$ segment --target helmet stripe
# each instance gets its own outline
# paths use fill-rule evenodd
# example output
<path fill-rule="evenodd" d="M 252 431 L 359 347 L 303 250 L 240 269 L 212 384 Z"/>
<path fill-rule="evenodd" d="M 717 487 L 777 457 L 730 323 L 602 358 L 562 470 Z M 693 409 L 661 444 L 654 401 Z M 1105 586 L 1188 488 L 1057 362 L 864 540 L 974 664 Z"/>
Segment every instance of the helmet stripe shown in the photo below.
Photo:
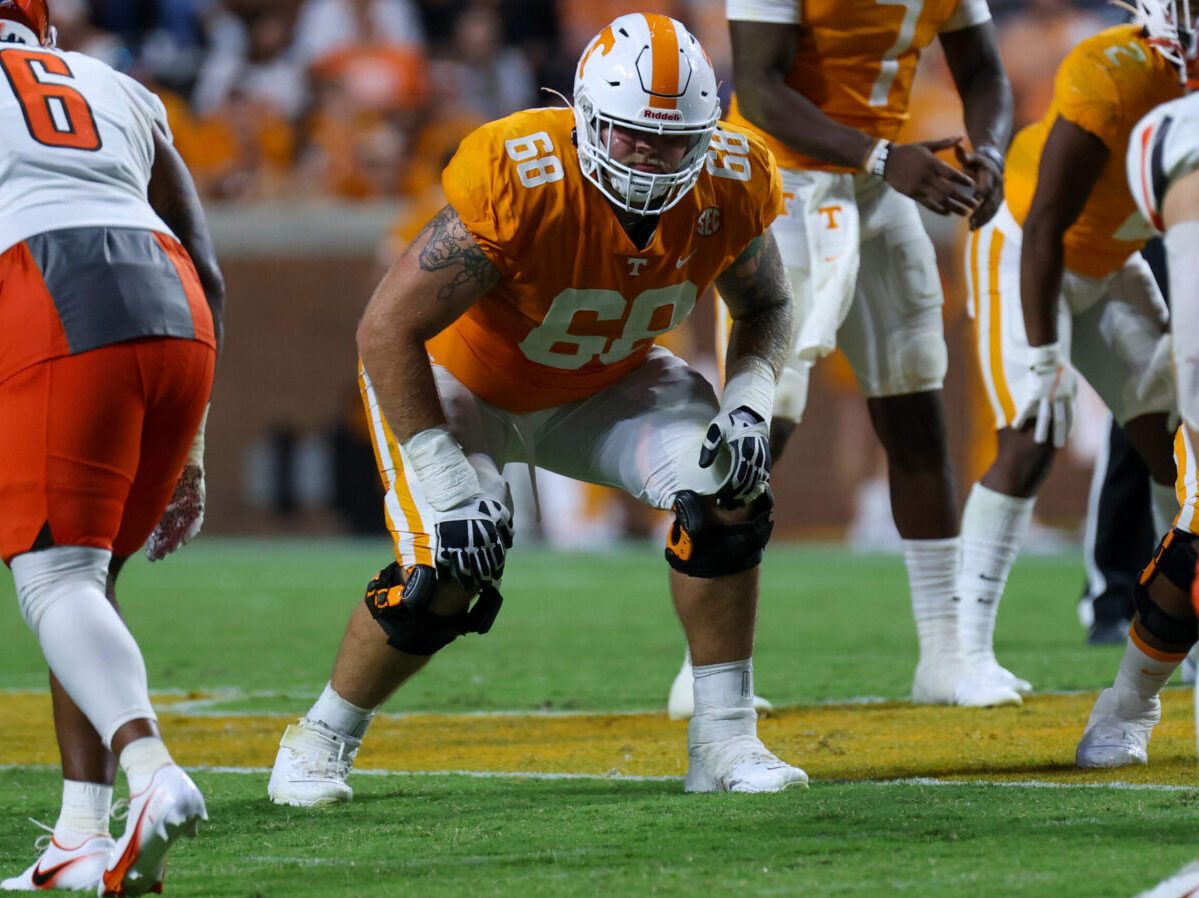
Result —
<path fill-rule="evenodd" d="M 649 105 L 654 108 L 667 109 L 677 109 L 677 98 L 680 92 L 680 68 L 682 57 L 679 51 L 679 41 L 674 22 L 667 16 L 655 14 L 644 14 L 650 32 L 652 53 L 652 83 L 650 87 L 651 94 Z"/>

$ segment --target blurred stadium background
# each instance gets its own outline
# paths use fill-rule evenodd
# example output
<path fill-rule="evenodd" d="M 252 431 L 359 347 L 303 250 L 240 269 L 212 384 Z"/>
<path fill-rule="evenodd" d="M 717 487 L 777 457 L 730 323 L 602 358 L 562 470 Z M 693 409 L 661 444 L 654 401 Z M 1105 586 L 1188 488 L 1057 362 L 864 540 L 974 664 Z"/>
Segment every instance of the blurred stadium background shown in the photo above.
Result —
<path fill-rule="evenodd" d="M 354 330 L 362 307 L 388 260 L 441 204 L 439 170 L 462 136 L 477 124 L 523 107 L 562 102 L 540 88 L 570 95 L 573 64 L 586 41 L 616 15 L 631 11 L 665 12 L 682 20 L 701 37 L 728 94 L 733 86 L 722 0 L 71 0 L 52 0 L 60 45 L 100 57 L 152 86 L 166 101 L 178 147 L 191 167 L 205 201 L 229 288 L 228 343 L 221 360 L 209 429 L 210 508 L 205 532 L 218 535 L 376 533 L 382 528 L 376 480 L 356 392 Z M 871 549 L 896 545 L 882 473 L 882 460 L 848 367 L 835 357 L 818 366 L 805 423 L 776 472 L 779 536 L 848 540 Z M 1103 1 L 992 0 L 1003 53 L 1016 96 L 1016 128 L 1042 115 L 1057 64 L 1078 39 L 1126 15 Z M 946 290 L 945 320 L 952 355 L 945 395 L 961 491 L 983 471 L 993 452 L 991 421 L 976 376 L 961 275 L 964 223 L 930 217 Z M 570 545 L 594 547 L 629 536 L 658 536 L 656 522 L 607 493 L 561 485 L 547 490 L 544 533 Z M 1102 411 L 1084 404 L 1082 422 L 1037 505 L 1040 521 L 1071 537 L 1083 511 L 1094 448 L 1106 433 Z M 935 45 L 919 69 L 909 140 L 961 133 L 960 105 Z M 671 347 L 706 370 L 714 370 L 711 302 L 704 302 Z M 537 538 L 538 528 L 526 519 L 517 539 Z"/>

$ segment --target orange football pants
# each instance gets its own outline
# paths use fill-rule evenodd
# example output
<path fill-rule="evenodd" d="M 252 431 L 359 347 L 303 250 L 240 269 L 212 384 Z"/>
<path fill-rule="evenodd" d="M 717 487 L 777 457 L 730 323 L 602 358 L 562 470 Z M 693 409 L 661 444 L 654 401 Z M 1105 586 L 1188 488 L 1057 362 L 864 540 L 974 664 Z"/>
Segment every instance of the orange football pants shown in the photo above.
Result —
<path fill-rule="evenodd" d="M 46 527 L 53 544 L 104 548 L 121 557 L 138 551 L 160 519 L 172 495 L 209 398 L 216 350 L 202 342 L 175 338 L 149 338 L 122 342 L 33 364 L 0 383 L 0 555 L 6 564 L 16 555 L 29 551 Z"/>

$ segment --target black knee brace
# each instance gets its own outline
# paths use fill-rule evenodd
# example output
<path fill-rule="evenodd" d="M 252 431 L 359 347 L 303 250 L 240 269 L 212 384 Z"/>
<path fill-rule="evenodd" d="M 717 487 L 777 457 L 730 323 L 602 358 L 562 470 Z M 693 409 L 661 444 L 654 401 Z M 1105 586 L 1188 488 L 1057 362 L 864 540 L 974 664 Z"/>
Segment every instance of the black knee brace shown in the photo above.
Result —
<path fill-rule="evenodd" d="M 393 562 L 369 582 L 364 601 L 372 616 L 388 636 L 388 644 L 405 653 L 424 656 L 432 655 L 461 635 L 470 632 L 483 634 L 489 631 L 502 604 L 502 596 L 493 586 L 485 587 L 471 608 L 452 615 L 437 615 L 428 609 L 437 589 L 437 574 L 431 566 L 419 565 L 409 568 L 406 583 L 399 565 Z"/>
<path fill-rule="evenodd" d="M 676 497 L 672 509 L 676 518 L 669 531 L 665 556 L 671 567 L 691 577 L 714 578 L 735 574 L 751 569 L 759 564 L 773 527 L 770 515 L 773 508 L 773 496 L 768 489 L 749 506 L 750 516 L 742 522 L 725 524 L 707 518 L 701 496 L 690 490 L 681 491 Z"/>
<path fill-rule="evenodd" d="M 1188 533 L 1174 528 L 1161 540 L 1150 563 L 1144 568 L 1133 590 L 1133 599 L 1141 624 L 1149 633 L 1165 642 L 1177 645 L 1193 644 L 1199 637 L 1199 623 L 1194 618 L 1183 621 L 1168 615 L 1159 608 L 1149 595 L 1147 587 L 1158 574 L 1189 595 L 1194 581 L 1199 553 L 1196 549 L 1195 538 Z"/>

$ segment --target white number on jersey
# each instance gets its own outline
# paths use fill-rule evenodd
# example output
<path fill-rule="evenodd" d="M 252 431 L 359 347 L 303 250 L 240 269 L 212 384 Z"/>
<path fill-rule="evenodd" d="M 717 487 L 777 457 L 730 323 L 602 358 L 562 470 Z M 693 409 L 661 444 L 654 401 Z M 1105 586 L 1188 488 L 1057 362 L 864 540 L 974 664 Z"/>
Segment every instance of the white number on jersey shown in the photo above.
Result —
<path fill-rule="evenodd" d="M 563 370 L 577 370 L 594 361 L 609 364 L 619 362 L 650 341 L 678 325 L 692 309 L 696 299 L 697 287 L 689 281 L 679 285 L 650 289 L 641 293 L 629 304 L 620 293 L 612 290 L 567 288 L 555 297 L 542 322 L 527 335 L 519 345 L 525 356 L 535 363 Z M 598 321 L 625 321 L 620 336 L 614 339 L 603 335 L 579 335 L 570 331 L 577 313 L 592 313 Z M 663 326 L 653 326 L 656 319 Z"/>
<path fill-rule="evenodd" d="M 749 159 L 750 144 L 746 137 L 737 133 L 718 130 L 714 133 L 706 155 L 706 169 L 709 175 L 747 182 L 753 176 Z"/>
<path fill-rule="evenodd" d="M 530 188 L 562 179 L 565 175 L 561 159 L 554 152 L 554 147 L 547 132 L 541 131 L 534 134 L 505 141 L 505 148 L 510 158 L 517 163 L 516 170 L 523 186 Z"/>
<path fill-rule="evenodd" d="M 914 40 L 917 22 L 922 11 L 924 0 L 876 0 L 881 5 L 897 5 L 905 8 L 902 24 L 894 43 L 885 53 L 882 60 L 879 74 L 874 82 L 869 102 L 871 106 L 887 106 L 890 89 L 899 71 L 898 57 L 908 50 Z"/>

